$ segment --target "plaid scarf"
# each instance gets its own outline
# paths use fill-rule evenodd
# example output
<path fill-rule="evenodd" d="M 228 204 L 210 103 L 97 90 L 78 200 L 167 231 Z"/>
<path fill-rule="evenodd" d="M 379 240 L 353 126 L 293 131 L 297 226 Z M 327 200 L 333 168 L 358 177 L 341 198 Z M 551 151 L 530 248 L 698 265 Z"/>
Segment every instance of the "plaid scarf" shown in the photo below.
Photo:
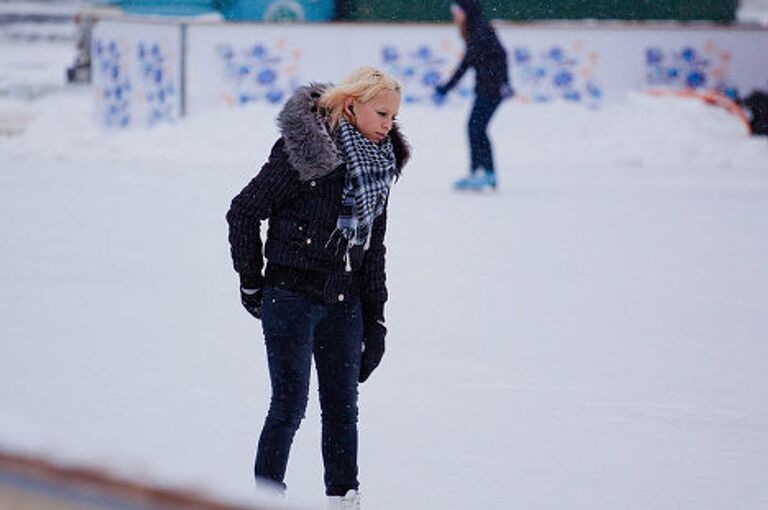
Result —
<path fill-rule="evenodd" d="M 368 249 L 373 221 L 383 212 L 395 173 L 395 157 L 392 143 L 389 137 L 379 144 L 366 139 L 358 130 L 342 118 L 339 123 L 339 140 L 347 168 L 342 198 L 342 207 L 337 222 L 337 229 L 347 241 L 347 269 L 349 270 L 349 250 L 352 246 L 363 245 Z"/>

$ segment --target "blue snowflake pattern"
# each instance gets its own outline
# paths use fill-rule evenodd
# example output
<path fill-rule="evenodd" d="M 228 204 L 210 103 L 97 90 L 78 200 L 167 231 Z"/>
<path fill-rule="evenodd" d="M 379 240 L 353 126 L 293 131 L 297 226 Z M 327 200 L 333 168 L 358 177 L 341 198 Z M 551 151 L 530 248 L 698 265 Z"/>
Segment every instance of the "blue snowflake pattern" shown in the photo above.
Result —
<path fill-rule="evenodd" d="M 528 48 L 515 48 L 514 55 L 515 63 L 519 65 L 529 63 L 532 57 L 530 52 Z"/>
<path fill-rule="evenodd" d="M 646 83 L 650 86 L 660 86 L 698 90 L 713 90 L 735 98 L 738 91 L 729 80 L 727 74 L 729 59 L 726 52 L 722 52 L 715 47 L 713 43 L 708 43 L 704 50 L 691 46 L 686 46 L 678 50 L 667 50 L 657 47 L 646 47 Z"/>
<path fill-rule="evenodd" d="M 166 67 L 168 60 L 165 55 L 165 51 L 159 43 L 140 41 L 137 47 L 137 61 L 141 78 L 140 85 L 147 106 L 146 125 L 153 126 L 162 122 L 170 122 L 176 120 L 175 109 L 177 97 L 174 74 L 167 71 Z"/>
<path fill-rule="evenodd" d="M 102 125 L 109 128 L 125 128 L 138 123 L 145 126 L 152 126 L 158 123 L 172 121 L 177 118 L 178 98 L 175 73 L 167 71 L 172 59 L 168 57 L 169 51 L 158 41 L 139 41 L 131 45 L 121 44 L 115 39 L 95 39 L 92 46 L 94 61 L 93 65 L 100 102 L 99 114 Z"/>
<path fill-rule="evenodd" d="M 564 47 L 554 46 L 537 55 L 529 47 L 516 47 L 511 53 L 510 65 L 515 89 L 523 92 L 522 96 L 535 102 L 547 102 L 557 99 L 584 103 L 594 107 L 603 100 L 603 91 L 598 82 L 590 75 L 586 81 L 577 78 L 584 67 L 577 55 L 570 54 Z M 462 80 L 458 87 L 457 93 L 452 93 L 449 98 L 435 96 L 434 92 L 435 86 L 446 81 L 450 76 L 456 63 L 445 51 L 440 51 L 429 45 L 421 45 L 414 48 L 404 48 L 389 44 L 381 49 L 381 61 L 387 70 L 404 84 L 404 101 L 408 103 L 433 103 L 440 106 L 451 102 L 455 104 L 473 98 L 473 85 Z"/>
<path fill-rule="evenodd" d="M 597 107 L 602 102 L 604 95 L 603 89 L 592 74 L 589 59 L 580 51 L 569 52 L 565 47 L 554 46 L 538 53 L 527 47 L 515 47 L 512 52 L 511 70 L 513 85 L 522 99 L 540 103 L 550 102 L 558 99 L 583 104 L 590 107 Z"/>
<path fill-rule="evenodd" d="M 444 104 L 446 98 L 435 96 L 435 87 L 447 80 L 450 75 L 454 61 L 432 46 L 427 44 L 423 44 L 416 47 L 405 48 L 392 45 L 381 47 L 381 62 L 383 67 L 403 84 L 403 101 L 407 103 L 430 103 L 440 105 Z M 464 98 L 472 94 L 472 89 L 461 83 L 458 88 L 458 94 L 452 95 L 459 99 Z"/>
<path fill-rule="evenodd" d="M 95 39 L 93 43 L 94 60 L 93 65 L 99 87 L 98 91 L 102 99 L 103 107 L 100 112 L 102 124 L 108 127 L 126 127 L 131 123 L 130 100 L 132 86 L 130 77 L 125 70 L 124 58 L 127 56 L 121 52 L 116 40 L 105 41 L 101 39 Z"/>
<path fill-rule="evenodd" d="M 260 101 L 272 104 L 277 104 L 281 102 L 301 84 L 300 77 L 279 72 L 289 59 L 285 51 L 280 51 L 264 43 L 258 42 L 244 48 L 236 48 L 229 44 L 221 44 L 216 47 L 216 54 L 222 65 L 226 81 L 229 89 L 227 95 L 234 104 L 246 104 Z"/>

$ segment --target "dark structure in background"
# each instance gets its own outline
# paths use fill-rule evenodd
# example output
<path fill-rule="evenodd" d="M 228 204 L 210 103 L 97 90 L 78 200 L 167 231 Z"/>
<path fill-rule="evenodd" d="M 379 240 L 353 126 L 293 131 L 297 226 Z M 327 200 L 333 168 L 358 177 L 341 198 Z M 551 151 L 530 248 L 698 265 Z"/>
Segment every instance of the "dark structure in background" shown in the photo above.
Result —
<path fill-rule="evenodd" d="M 74 21 L 76 28 L 76 52 L 75 59 L 72 65 L 66 69 L 66 78 L 68 83 L 91 83 L 91 35 L 94 22 L 94 18 L 86 13 L 82 13 L 74 17 Z"/>
<path fill-rule="evenodd" d="M 754 90 L 740 102 L 748 113 L 750 118 L 750 126 L 753 135 L 759 135 L 768 136 L 768 91 L 758 90 Z"/>
<path fill-rule="evenodd" d="M 735 20 L 738 0 L 513 0 L 490 0 L 482 2 L 487 19 L 497 19 L 519 21 L 550 20 L 578 20 L 587 19 L 610 20 L 660 20 L 730 22 Z M 379 21 L 396 22 L 419 21 L 449 21 L 449 1 L 424 0 L 417 2 L 410 0 L 337 0 L 337 19 L 349 21 Z"/>

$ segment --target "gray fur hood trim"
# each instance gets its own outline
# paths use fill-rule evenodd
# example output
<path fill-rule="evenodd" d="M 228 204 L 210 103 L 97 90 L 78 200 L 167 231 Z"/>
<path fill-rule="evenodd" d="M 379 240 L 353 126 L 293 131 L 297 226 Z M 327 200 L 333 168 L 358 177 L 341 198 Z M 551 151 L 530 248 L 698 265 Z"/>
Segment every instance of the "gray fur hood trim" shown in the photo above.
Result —
<path fill-rule="evenodd" d="M 345 162 L 326 126 L 317 111 L 317 101 L 328 86 L 327 84 L 312 83 L 297 89 L 287 101 L 277 118 L 277 123 L 285 144 L 285 150 L 289 163 L 298 171 L 301 182 L 324 176 L 331 172 Z M 397 161 L 397 174 L 410 158 L 410 148 L 395 124 L 390 132 Z"/>

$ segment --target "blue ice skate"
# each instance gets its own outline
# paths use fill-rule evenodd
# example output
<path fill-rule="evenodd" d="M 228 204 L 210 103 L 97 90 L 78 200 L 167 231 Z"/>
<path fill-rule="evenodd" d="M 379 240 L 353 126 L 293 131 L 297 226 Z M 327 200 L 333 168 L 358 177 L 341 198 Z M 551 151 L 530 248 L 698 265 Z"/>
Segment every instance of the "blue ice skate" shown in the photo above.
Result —
<path fill-rule="evenodd" d="M 454 183 L 454 187 L 456 190 L 467 191 L 482 191 L 486 189 L 495 190 L 497 186 L 497 181 L 495 173 L 491 172 L 487 172 L 482 169 L 480 169 L 469 176 L 461 179 Z"/>

